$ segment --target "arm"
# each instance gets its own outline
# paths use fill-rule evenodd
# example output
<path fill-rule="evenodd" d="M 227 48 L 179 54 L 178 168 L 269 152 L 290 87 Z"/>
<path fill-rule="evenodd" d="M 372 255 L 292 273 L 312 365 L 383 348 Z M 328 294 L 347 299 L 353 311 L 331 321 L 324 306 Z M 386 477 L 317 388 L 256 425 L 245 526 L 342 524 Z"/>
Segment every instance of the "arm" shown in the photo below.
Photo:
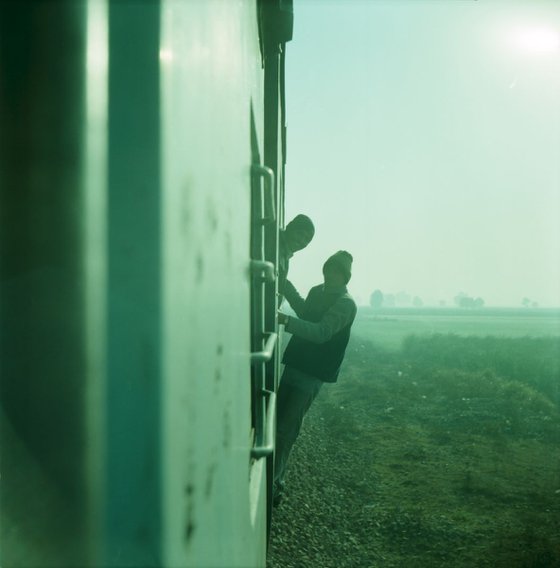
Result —
<path fill-rule="evenodd" d="M 283 292 L 286 299 L 299 318 L 304 317 L 305 309 L 305 301 L 301 295 L 298 292 L 290 281 L 286 279 Z"/>
<path fill-rule="evenodd" d="M 356 306 L 353 300 L 348 297 L 343 297 L 338 300 L 325 314 L 319 322 L 315 323 L 291 317 L 287 317 L 286 331 L 311 342 L 319 344 L 324 343 L 330 339 L 343 328 L 353 321 L 356 313 Z"/>

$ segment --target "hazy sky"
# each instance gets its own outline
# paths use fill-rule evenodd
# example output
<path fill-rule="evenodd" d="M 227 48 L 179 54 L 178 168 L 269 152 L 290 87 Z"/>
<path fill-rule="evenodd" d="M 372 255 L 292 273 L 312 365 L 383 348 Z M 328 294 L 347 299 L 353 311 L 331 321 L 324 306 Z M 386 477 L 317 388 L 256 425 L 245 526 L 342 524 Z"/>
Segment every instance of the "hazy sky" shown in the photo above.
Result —
<path fill-rule="evenodd" d="M 407 292 L 428 302 L 451 301 L 458 292 L 482 297 L 488 305 L 520 305 L 524 296 L 544 306 L 560 306 L 560 0 L 343 0 L 296 0 L 294 39 L 287 46 L 287 98 L 288 158 L 286 180 L 286 220 L 303 211 L 316 221 L 316 237 L 309 247 L 291 259 L 290 278 L 302 293 L 321 280 L 321 268 L 326 257 L 342 247 L 354 254 L 354 273 L 349 289 L 360 303 L 368 303 L 370 293 L 378 287 L 385 293 Z"/>

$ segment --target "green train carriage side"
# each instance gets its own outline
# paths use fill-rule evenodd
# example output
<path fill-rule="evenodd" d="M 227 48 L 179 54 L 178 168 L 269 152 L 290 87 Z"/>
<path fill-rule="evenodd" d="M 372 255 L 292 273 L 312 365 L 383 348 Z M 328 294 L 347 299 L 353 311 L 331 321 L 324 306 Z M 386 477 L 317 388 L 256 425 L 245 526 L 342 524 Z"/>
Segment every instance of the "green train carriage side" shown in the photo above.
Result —
<path fill-rule="evenodd" d="M 285 150 L 284 45 L 291 37 L 293 12 L 290 0 L 186 2 L 180 0 L 52 2 L 27 1 L 0 4 L 0 248 L 2 485 L 1 564 L 8 566 L 264 566 L 270 510 L 275 394 L 278 370 L 275 273 L 278 231 L 283 222 L 283 174 Z"/>

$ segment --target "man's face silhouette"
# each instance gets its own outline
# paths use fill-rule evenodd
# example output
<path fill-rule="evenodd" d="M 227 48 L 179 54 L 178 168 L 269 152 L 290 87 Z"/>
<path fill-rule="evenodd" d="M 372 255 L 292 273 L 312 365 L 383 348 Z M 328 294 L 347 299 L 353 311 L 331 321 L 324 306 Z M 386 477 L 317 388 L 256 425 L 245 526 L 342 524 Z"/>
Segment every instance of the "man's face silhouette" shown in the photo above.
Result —
<path fill-rule="evenodd" d="M 313 233 L 306 229 L 300 229 L 298 228 L 288 227 L 285 234 L 288 246 L 293 253 L 301 250 L 309 244 L 313 237 Z"/>

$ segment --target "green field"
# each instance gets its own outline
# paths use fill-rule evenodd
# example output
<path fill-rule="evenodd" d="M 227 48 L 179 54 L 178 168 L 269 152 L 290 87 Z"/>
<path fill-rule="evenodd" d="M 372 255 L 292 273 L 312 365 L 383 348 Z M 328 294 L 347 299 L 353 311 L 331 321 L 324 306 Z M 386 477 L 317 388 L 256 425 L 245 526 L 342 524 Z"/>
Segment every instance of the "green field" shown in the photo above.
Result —
<path fill-rule="evenodd" d="M 462 336 L 529 337 L 560 337 L 560 310 L 520 310 L 492 309 L 471 312 L 450 309 L 430 310 L 395 309 L 376 312 L 368 308 L 360 308 L 352 330 L 353 335 L 364 338 L 386 349 L 397 350 L 402 346 L 405 337 L 412 334 L 424 336 L 434 334 L 446 334 L 450 333 Z"/>
<path fill-rule="evenodd" d="M 364 308 L 358 315 L 338 384 L 324 386 L 309 412 L 289 464 L 286 499 L 273 517 L 269 568 L 355 567 L 386 568 L 559 568 L 560 562 L 560 318 L 554 312 L 495 312 L 464 313 L 403 310 L 380 314 Z"/>

